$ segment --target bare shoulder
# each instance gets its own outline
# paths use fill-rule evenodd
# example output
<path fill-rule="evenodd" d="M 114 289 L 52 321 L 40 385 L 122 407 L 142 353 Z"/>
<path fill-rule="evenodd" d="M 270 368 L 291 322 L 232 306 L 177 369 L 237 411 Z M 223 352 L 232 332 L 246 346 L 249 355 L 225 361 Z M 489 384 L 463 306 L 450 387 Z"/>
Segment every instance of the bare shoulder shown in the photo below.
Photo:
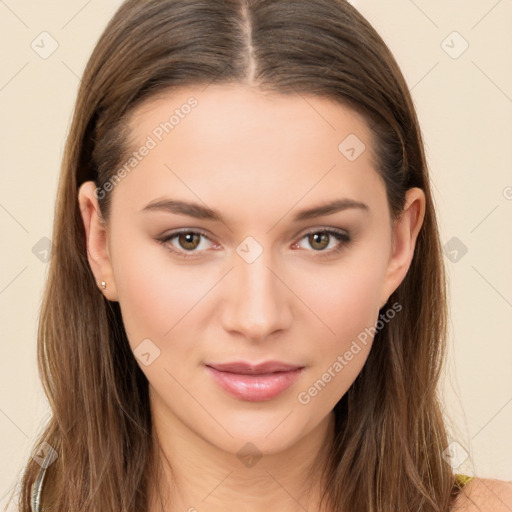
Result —
<path fill-rule="evenodd" d="M 512 481 L 507 481 L 494 479 L 480 478 L 477 477 L 466 485 L 463 490 L 457 498 L 453 510 L 455 512 L 508 512 L 512 511 Z"/>

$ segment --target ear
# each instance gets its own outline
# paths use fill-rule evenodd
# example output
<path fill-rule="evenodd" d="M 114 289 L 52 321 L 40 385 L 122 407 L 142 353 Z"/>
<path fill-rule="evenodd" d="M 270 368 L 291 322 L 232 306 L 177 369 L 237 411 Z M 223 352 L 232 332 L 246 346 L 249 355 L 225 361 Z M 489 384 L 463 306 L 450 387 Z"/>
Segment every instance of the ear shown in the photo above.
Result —
<path fill-rule="evenodd" d="M 108 300 L 117 301 L 118 298 L 108 244 L 108 227 L 101 215 L 96 194 L 96 184 L 92 181 L 86 181 L 79 187 L 78 200 L 85 231 L 88 261 L 97 283 L 103 293 Z M 100 286 L 103 280 L 106 284 L 105 290 Z"/>
<path fill-rule="evenodd" d="M 391 255 L 385 276 L 382 293 L 381 304 L 385 304 L 391 295 L 398 287 L 405 277 L 408 271 L 413 258 L 416 241 L 425 216 L 425 196 L 423 190 L 417 187 L 409 189 L 406 193 L 406 199 L 403 212 L 393 225 L 392 235 L 393 239 Z"/>

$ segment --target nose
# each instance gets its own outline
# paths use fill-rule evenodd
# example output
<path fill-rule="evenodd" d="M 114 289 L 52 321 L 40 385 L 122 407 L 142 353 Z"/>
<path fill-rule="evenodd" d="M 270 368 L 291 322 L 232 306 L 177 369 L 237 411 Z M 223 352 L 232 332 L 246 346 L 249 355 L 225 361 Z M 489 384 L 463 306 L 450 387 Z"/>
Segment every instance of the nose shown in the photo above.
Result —
<path fill-rule="evenodd" d="M 232 333 L 236 332 L 253 341 L 262 341 L 276 331 L 289 329 L 293 318 L 291 309 L 293 294 L 285 285 L 286 281 L 277 268 L 273 268 L 270 256 L 264 251 L 255 261 L 248 263 L 240 258 L 236 261 L 233 269 L 227 277 L 226 289 L 223 304 L 222 323 L 225 330 Z"/>

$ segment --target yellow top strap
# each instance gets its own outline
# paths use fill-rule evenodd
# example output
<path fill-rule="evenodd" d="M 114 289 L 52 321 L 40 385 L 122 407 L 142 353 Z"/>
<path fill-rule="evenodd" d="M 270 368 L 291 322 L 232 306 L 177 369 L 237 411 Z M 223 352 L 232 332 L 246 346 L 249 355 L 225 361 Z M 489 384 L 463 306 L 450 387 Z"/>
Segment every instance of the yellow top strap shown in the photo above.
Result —
<path fill-rule="evenodd" d="M 462 474 L 455 474 L 455 482 L 458 487 L 462 489 L 465 485 L 475 478 L 474 476 L 470 476 Z"/>

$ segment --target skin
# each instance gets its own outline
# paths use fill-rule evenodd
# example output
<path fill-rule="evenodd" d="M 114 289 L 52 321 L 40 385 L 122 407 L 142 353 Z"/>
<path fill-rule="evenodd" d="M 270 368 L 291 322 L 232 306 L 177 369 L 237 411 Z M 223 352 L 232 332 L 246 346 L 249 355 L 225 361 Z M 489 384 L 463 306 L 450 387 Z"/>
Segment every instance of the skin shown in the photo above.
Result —
<path fill-rule="evenodd" d="M 238 511 L 242 502 L 247 512 L 317 510 L 319 483 L 306 472 L 333 437 L 333 409 L 363 368 L 373 341 L 371 335 L 361 349 L 306 405 L 296 398 L 313 385 L 365 329 L 376 325 L 381 307 L 406 276 L 425 213 L 425 194 L 418 188 L 408 190 L 404 212 L 396 223 L 392 224 L 384 184 L 373 165 L 370 132 L 362 118 L 337 102 L 314 96 L 265 94 L 249 87 L 240 85 L 182 89 L 144 103 L 132 117 L 134 149 L 140 148 L 150 133 L 193 95 L 199 103 L 113 190 L 110 222 L 102 224 L 93 181 L 84 183 L 79 190 L 79 202 L 86 233 L 89 263 L 98 283 L 106 281 L 105 297 L 119 303 L 132 349 L 148 338 L 161 352 L 147 367 L 137 359 L 149 382 L 155 430 L 166 458 L 173 463 L 174 478 L 167 468 L 163 480 L 169 483 L 168 497 L 174 501 L 165 510 Z M 206 362 L 227 362 L 236 360 L 253 361 L 278 360 L 306 367 L 288 390 L 268 401 L 250 402 L 227 395 L 203 368 Z M 158 211 L 140 212 L 148 202 L 166 197 L 198 203 L 220 211 L 225 223 Z M 211 240 L 201 237 L 193 250 L 199 257 L 185 259 L 173 254 L 156 239 L 181 228 L 204 231 Z M 351 209 L 295 223 L 292 218 L 297 211 L 339 198 L 350 198 L 368 204 L 369 210 Z M 348 231 L 352 239 L 339 253 L 320 257 L 340 243 L 332 234 L 324 245 L 308 238 L 310 229 L 320 234 L 329 227 Z M 350 162 L 337 147 L 350 134 L 355 134 L 367 147 L 356 160 Z M 263 249 L 261 255 L 249 264 L 235 251 L 248 235 Z M 236 455 L 248 441 L 262 458 L 249 468 Z M 187 251 L 186 240 L 175 238 L 166 244 L 183 253 Z M 162 510 L 154 498 L 150 511 Z"/>
<path fill-rule="evenodd" d="M 457 499 L 452 510 L 459 512 L 510 512 L 512 509 L 512 481 L 504 481 L 495 479 L 481 478 L 475 478 L 465 486 L 462 493 L 458 495 Z"/>

